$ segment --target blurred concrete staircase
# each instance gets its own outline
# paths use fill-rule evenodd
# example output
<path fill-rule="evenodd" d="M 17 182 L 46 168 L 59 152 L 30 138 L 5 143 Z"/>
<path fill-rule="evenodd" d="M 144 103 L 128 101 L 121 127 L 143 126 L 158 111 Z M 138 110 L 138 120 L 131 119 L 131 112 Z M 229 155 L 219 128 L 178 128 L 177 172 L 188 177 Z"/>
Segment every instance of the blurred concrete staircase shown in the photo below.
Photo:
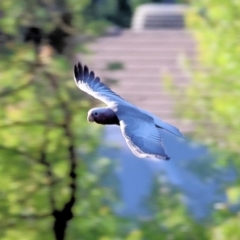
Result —
<path fill-rule="evenodd" d="M 179 96 L 174 96 L 173 92 L 166 89 L 166 79 L 170 79 L 175 87 L 182 88 L 188 83 L 191 76 L 185 65 L 186 61 L 194 62 L 196 51 L 195 42 L 190 33 L 186 29 L 180 30 L 147 30 L 140 32 L 134 32 L 130 30 L 123 30 L 117 35 L 101 37 L 88 45 L 91 54 L 85 55 L 79 53 L 79 58 L 82 62 L 87 64 L 105 83 L 124 98 L 140 107 L 152 112 L 162 119 L 181 128 L 184 133 L 191 131 L 191 125 L 187 122 L 178 120 L 175 114 L 175 107 Z"/>
<path fill-rule="evenodd" d="M 134 31 L 140 31 L 144 29 L 181 29 L 185 27 L 185 13 L 186 13 L 188 9 L 188 5 L 184 4 L 177 4 L 161 3 L 163 4 L 155 3 L 151 3 L 147 4 L 144 4 L 139 6 L 136 10 L 133 17 L 131 27 Z"/>

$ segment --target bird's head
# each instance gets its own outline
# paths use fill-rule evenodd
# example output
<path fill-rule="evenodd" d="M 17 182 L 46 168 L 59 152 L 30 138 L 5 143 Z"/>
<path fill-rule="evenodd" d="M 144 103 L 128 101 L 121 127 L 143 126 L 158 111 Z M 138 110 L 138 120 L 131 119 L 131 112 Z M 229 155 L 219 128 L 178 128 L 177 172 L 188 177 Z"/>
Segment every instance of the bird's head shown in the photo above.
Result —
<path fill-rule="evenodd" d="M 93 122 L 100 123 L 105 117 L 105 113 L 106 109 L 104 108 L 95 108 L 90 110 L 89 110 L 88 114 L 87 119 L 89 122 Z"/>
<path fill-rule="evenodd" d="M 87 119 L 89 122 L 95 122 L 99 124 L 115 124 L 119 125 L 119 121 L 114 111 L 109 108 L 94 108 L 90 110 L 89 110 L 88 114 Z"/>

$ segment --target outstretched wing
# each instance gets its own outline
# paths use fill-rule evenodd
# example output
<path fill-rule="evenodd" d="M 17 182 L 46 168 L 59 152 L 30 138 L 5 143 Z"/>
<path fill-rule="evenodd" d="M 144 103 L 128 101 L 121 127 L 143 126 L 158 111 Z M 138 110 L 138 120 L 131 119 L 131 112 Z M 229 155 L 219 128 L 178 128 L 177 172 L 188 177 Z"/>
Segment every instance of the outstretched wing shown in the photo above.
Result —
<path fill-rule="evenodd" d="M 156 127 L 154 123 L 152 118 L 150 118 L 146 120 L 148 121 L 142 120 L 138 120 L 134 119 L 130 120 L 121 120 L 120 123 L 120 127 L 123 135 L 129 147 L 134 154 L 138 157 L 143 158 L 147 157 L 147 158 L 168 160 L 170 159 L 165 152 L 161 135 L 161 130 Z"/>
<path fill-rule="evenodd" d="M 126 101 L 101 82 L 99 77 L 95 77 L 95 75 L 93 71 L 89 71 L 87 66 L 82 67 L 81 63 L 79 63 L 75 65 L 74 70 L 74 77 L 76 85 L 83 91 L 91 95 L 95 98 L 100 100 L 106 104 L 109 105 L 112 103 L 117 103 L 121 102 L 126 104 Z"/>
<path fill-rule="evenodd" d="M 180 131 L 178 128 L 163 121 L 157 117 L 153 114 L 145 110 L 141 109 L 140 109 L 143 113 L 147 114 L 151 117 L 153 118 L 154 122 L 157 127 L 162 128 L 170 132 L 171 133 L 176 135 L 176 136 L 184 138 L 184 136 Z"/>

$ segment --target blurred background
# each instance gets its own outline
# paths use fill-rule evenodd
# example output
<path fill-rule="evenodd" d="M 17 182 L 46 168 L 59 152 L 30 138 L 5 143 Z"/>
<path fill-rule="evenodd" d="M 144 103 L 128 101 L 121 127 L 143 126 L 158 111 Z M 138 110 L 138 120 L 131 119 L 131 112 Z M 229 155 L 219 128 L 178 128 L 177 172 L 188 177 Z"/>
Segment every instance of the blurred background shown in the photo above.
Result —
<path fill-rule="evenodd" d="M 201 0 L 197 1 L 185 0 L 81 0 L 1 0 L 0 5 L 0 217 L 0 240 L 30 240 L 34 239 L 59 240 L 81 239 L 86 240 L 156 240 L 160 239 L 173 240 L 235 240 L 240 239 L 240 211 L 239 134 L 240 45 L 239 41 L 240 23 L 240 0 Z M 153 113 L 163 120 L 175 125 L 185 134 L 186 139 L 180 139 L 164 131 L 163 136 L 167 154 L 171 156 L 171 160 L 159 162 L 136 158 L 129 150 L 117 126 L 104 127 L 86 122 L 87 111 L 92 107 L 103 104 L 78 90 L 74 83 L 72 69 L 77 60 L 87 64 L 104 82 L 125 99 Z"/>

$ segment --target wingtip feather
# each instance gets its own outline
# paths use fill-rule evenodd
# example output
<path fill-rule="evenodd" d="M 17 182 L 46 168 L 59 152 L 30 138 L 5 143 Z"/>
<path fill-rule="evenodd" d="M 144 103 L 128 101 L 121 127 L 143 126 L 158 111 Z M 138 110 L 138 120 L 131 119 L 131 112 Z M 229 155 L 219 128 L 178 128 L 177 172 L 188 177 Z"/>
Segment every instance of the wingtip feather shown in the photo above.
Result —
<path fill-rule="evenodd" d="M 76 83 L 77 83 L 82 80 L 82 72 L 83 72 L 81 63 L 79 61 L 78 63 L 74 65 L 74 75 Z"/>
<path fill-rule="evenodd" d="M 84 67 L 83 72 L 84 78 L 88 78 L 89 74 L 89 70 L 87 66 L 85 64 Z"/>
<path fill-rule="evenodd" d="M 89 75 L 89 79 L 94 79 L 95 77 L 95 75 L 93 71 L 90 71 Z"/>
<path fill-rule="evenodd" d="M 78 75 L 78 69 L 76 64 L 74 67 L 74 76 L 77 81 Z"/>

